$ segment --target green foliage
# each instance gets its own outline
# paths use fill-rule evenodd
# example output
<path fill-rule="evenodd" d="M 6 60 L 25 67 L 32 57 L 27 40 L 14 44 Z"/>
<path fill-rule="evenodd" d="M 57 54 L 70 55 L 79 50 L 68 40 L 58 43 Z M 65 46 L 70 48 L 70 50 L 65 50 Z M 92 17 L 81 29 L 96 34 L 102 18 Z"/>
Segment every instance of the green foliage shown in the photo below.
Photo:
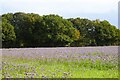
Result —
<path fill-rule="evenodd" d="M 31 41 L 33 37 L 32 36 L 33 33 L 32 30 L 34 27 L 32 26 L 33 24 L 32 19 L 33 18 L 28 15 L 24 13 L 16 13 L 13 15 L 12 24 L 14 25 L 17 38 L 17 45 L 21 47 L 24 46 L 22 47 L 27 46 L 25 47 L 29 46 L 32 42 Z"/>
<path fill-rule="evenodd" d="M 109 23 L 109 22 L 105 20 L 103 21 L 98 20 L 92 21 L 91 21 L 87 19 L 82 19 L 78 18 L 74 19 L 70 18 L 72 19 L 67 19 L 72 22 L 74 27 L 78 29 L 80 31 L 81 35 L 79 40 L 74 42 L 72 45 L 73 46 L 103 46 L 107 45 L 105 46 L 115 45 L 119 45 L 118 42 L 119 37 L 118 34 L 119 30 L 117 30 L 117 28 Z"/>
<path fill-rule="evenodd" d="M 2 48 L 2 20 L 0 15 L 0 48 Z"/>
<path fill-rule="evenodd" d="M 11 43 L 10 47 L 51 47 L 70 46 L 103 46 L 108 45 L 106 46 L 113 45 L 120 45 L 119 41 L 120 39 L 120 35 L 119 37 L 120 30 L 115 27 L 116 26 L 111 25 L 108 21 L 104 20 L 104 21 L 97 20 L 93 21 L 86 19 L 77 18 L 73 19 L 74 18 L 66 19 L 65 19 L 57 15 L 52 15 L 54 14 L 39 16 L 38 14 L 30 13 L 26 13 L 19 12 L 12 14 L 14 13 L 3 14 L 2 17 L 2 27 L 0 28 L 3 28 L 2 36 L 3 47 L 9 47 L 10 42 Z M 8 33 L 9 31 L 9 35 Z"/>
<path fill-rule="evenodd" d="M 116 27 L 111 25 L 108 21 L 105 20 L 98 23 L 94 23 L 96 24 L 96 34 L 97 34 L 95 39 L 96 39 L 97 44 L 100 45 L 118 45 L 115 43 L 117 43 L 115 39 L 116 39 L 117 35 L 117 30 L 116 32 L 117 28 Z"/>
<path fill-rule="evenodd" d="M 12 47 L 13 44 L 16 38 L 14 30 L 14 27 L 10 24 L 9 24 L 5 18 L 2 18 L 2 41 L 3 45 L 1 46 L 6 47 Z"/>
<path fill-rule="evenodd" d="M 79 30 L 81 34 L 80 39 L 78 41 L 74 42 L 73 46 L 77 46 L 75 45 L 80 46 L 87 46 L 92 45 L 90 46 L 95 45 L 96 45 L 95 38 L 94 40 L 95 34 L 95 27 L 93 22 L 87 19 L 83 19 L 77 18 L 75 19 L 69 19 L 73 24 L 73 26 Z"/>
<path fill-rule="evenodd" d="M 69 44 L 78 38 L 79 38 L 80 33 L 73 27 L 71 22 L 70 22 L 65 19 L 64 19 L 61 17 L 57 15 L 45 15 L 47 16 L 43 16 L 43 20 L 41 24 L 43 26 L 39 27 L 39 30 L 41 30 L 41 31 L 37 31 L 41 33 L 40 35 L 42 35 L 41 39 L 42 37 L 41 41 L 44 41 L 43 45 L 44 44 L 45 46 L 64 46 L 68 45 L 69 47 Z M 47 45 L 46 44 L 47 42 Z"/>

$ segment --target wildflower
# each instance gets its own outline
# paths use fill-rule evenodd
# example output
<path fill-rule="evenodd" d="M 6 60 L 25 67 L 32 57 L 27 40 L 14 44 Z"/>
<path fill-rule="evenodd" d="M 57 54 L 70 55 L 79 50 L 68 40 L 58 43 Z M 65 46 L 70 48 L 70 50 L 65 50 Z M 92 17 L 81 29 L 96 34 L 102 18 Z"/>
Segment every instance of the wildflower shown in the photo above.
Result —
<path fill-rule="evenodd" d="M 46 76 L 42 75 L 42 78 L 48 78 Z"/>

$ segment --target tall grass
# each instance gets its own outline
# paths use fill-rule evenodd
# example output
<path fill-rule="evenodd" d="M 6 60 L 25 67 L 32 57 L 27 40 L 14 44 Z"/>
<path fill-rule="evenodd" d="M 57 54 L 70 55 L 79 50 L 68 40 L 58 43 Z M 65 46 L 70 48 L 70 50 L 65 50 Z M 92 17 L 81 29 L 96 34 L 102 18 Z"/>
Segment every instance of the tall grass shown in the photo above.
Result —
<path fill-rule="evenodd" d="M 7 56 L 3 56 L 2 65 L 2 78 L 118 78 L 118 64 L 117 57 L 112 55 L 107 55 L 107 58 L 105 54 L 97 53 L 91 53 L 93 54 L 87 53 L 89 54 L 67 54 L 62 57 L 47 57 L 42 56 L 36 57 L 32 56 L 31 58 L 23 56 L 22 55 L 17 57 L 12 55 Z M 56 55 L 58 56 L 58 55 L 60 56 L 60 54 Z M 98 56 L 100 57 L 97 57 Z"/>

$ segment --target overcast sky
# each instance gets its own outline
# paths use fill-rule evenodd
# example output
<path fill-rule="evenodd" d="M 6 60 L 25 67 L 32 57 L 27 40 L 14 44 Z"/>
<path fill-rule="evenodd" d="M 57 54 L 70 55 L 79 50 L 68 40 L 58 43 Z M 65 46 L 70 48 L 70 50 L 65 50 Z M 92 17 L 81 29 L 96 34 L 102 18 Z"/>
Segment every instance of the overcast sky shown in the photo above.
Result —
<path fill-rule="evenodd" d="M 112 24 L 116 26 L 118 26 L 118 1 L 120 0 L 0 0 L 0 14 L 9 13 L 21 12 L 30 13 L 36 13 L 42 15 L 53 14 L 57 14 L 65 18 L 74 18 L 78 17 L 83 18 L 87 18 L 93 20 L 98 19 L 103 20 L 107 20 Z"/>

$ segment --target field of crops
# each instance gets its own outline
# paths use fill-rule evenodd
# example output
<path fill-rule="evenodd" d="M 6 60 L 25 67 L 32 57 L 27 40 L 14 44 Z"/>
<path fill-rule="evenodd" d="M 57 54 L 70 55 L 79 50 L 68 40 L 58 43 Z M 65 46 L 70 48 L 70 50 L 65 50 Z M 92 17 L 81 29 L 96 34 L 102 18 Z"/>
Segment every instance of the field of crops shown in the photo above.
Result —
<path fill-rule="evenodd" d="M 2 78 L 118 78 L 118 46 L 111 46 L 109 47 L 67 47 L 49 48 L 20 48 L 6 49 L 2 49 L 2 66 L 0 69 L 0 73 L 2 73 Z"/>

